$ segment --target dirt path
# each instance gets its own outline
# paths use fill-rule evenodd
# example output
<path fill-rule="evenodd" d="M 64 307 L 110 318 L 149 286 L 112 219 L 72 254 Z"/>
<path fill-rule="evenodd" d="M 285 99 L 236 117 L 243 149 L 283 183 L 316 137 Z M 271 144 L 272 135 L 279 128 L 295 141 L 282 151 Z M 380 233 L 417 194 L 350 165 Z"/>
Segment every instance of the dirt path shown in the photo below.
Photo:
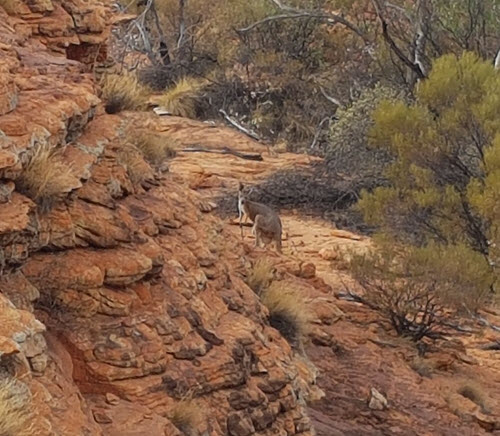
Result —
<path fill-rule="evenodd" d="M 317 338 L 308 347 L 307 352 L 321 372 L 318 384 L 325 393 L 325 398 L 311 407 L 310 411 L 319 436 L 356 435 L 454 435 L 472 436 L 486 434 L 500 434 L 500 369 L 498 352 L 482 350 L 480 346 L 500 339 L 500 333 L 484 327 L 473 335 L 462 335 L 431 351 L 425 359 L 420 357 L 414 344 L 396 337 L 374 312 L 357 304 L 336 299 L 335 293 L 351 280 L 345 268 L 345 260 L 350 250 L 361 251 L 370 246 L 370 239 L 336 229 L 333 223 L 289 212 L 282 215 L 285 238 L 282 262 L 309 263 L 315 266 L 317 277 L 326 283 L 326 294 L 319 298 L 315 307 L 323 321 L 319 326 Z M 164 118 L 160 129 L 174 136 L 183 146 L 198 145 L 211 148 L 231 147 L 240 151 L 262 153 L 264 160 L 260 162 L 244 160 L 233 156 L 202 153 L 181 153 L 171 162 L 170 171 L 184 180 L 208 199 L 225 194 L 234 195 L 239 180 L 251 184 L 261 181 L 278 170 L 306 167 L 314 160 L 306 156 L 285 153 L 270 157 L 267 148 L 232 130 L 177 118 Z M 387 396 L 390 408 L 382 411 L 372 410 L 366 405 L 372 387 Z M 244 242 L 250 252 L 254 252 L 250 229 L 246 228 Z M 458 393 L 467 386 L 474 391 L 476 398 L 468 399 Z M 234 224 L 238 213 L 234 210 L 234 219 L 228 219 L 228 226 L 239 234 L 239 227 Z M 500 312 L 488 314 L 492 323 L 500 324 Z M 275 253 L 266 253 L 276 258 Z"/>

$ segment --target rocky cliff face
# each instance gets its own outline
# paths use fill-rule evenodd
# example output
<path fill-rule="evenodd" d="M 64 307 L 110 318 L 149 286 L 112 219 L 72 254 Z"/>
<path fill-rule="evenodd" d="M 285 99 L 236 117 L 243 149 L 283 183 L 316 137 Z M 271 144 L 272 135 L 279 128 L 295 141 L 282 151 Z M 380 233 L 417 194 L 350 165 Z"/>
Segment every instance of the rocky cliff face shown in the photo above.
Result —
<path fill-rule="evenodd" d="M 105 115 L 100 107 L 93 78 L 85 63 L 105 57 L 110 18 L 108 8 L 93 2 L 73 1 L 53 2 L 49 0 L 0 3 L 0 57 L 0 307 L 0 355 L 3 377 L 24 388 L 22 404 L 35 414 L 30 419 L 36 435 L 174 435 L 190 433 L 173 425 L 169 418 L 177 403 L 192 398 L 203 415 L 191 435 L 313 434 L 304 403 L 314 390 L 315 370 L 307 360 L 294 354 L 285 340 L 268 323 L 266 310 L 240 277 L 247 263 L 241 244 L 210 211 L 213 207 L 175 175 L 154 173 L 143 161 L 148 176 L 142 186 L 134 185 L 117 156 L 122 143 L 124 127 L 136 122 L 155 130 L 155 119 Z M 63 197 L 47 212 L 16 189 L 16 182 L 30 156 L 44 143 L 54 148 L 62 146 L 64 160 L 73 167 L 74 178 L 67 181 Z"/>

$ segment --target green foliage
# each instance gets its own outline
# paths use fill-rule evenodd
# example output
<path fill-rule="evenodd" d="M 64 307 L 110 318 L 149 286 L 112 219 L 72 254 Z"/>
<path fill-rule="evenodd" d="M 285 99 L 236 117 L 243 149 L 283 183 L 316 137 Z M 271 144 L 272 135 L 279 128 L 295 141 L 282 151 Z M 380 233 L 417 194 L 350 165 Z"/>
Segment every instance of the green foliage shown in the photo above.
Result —
<path fill-rule="evenodd" d="M 491 147 L 486 150 L 484 157 L 484 167 L 486 176 L 484 181 L 477 180 L 473 180 L 469 186 L 468 194 L 468 198 L 475 210 L 485 219 L 488 224 L 486 234 L 488 239 L 489 259 L 493 266 L 497 267 L 500 263 L 500 135 L 497 135 Z"/>
<path fill-rule="evenodd" d="M 429 78 L 420 84 L 416 93 L 416 102 L 409 105 L 402 102 L 383 102 L 375 112 L 375 125 L 371 133 L 372 144 L 391 153 L 396 158 L 386 172 L 390 185 L 363 193 L 358 205 L 367 222 L 378 227 L 382 233 L 423 248 L 445 280 L 439 279 L 440 292 L 447 293 L 447 304 L 454 299 L 475 310 L 496 278 L 491 271 L 492 257 L 497 257 L 498 225 L 499 219 L 497 202 L 500 179 L 500 139 L 500 121 L 498 117 L 500 110 L 500 76 L 489 62 L 482 61 L 474 54 L 466 53 L 459 58 L 452 55 L 445 56 L 436 61 Z M 417 258 L 418 263 L 426 260 Z"/>
<path fill-rule="evenodd" d="M 500 84 L 500 78 L 490 64 L 479 60 L 475 55 L 468 53 L 459 58 L 452 55 L 445 56 L 436 62 L 429 79 L 420 84 L 416 94 L 416 102 L 410 106 L 402 102 L 381 104 L 375 113 L 375 126 L 370 134 L 373 145 L 389 152 L 397 157 L 386 173 L 392 187 L 377 188 L 373 193 L 364 192 L 359 205 L 367 220 L 392 234 L 403 233 L 415 242 L 434 240 L 446 243 L 465 243 L 484 254 L 488 252 L 484 218 L 478 215 L 467 198 L 468 184 L 485 180 L 484 154 L 491 145 L 494 135 L 500 131 L 500 125 L 497 114 L 500 109 L 500 100 L 497 96 Z"/>
<path fill-rule="evenodd" d="M 351 190 L 358 192 L 363 188 L 372 188 L 385 183 L 384 170 L 390 161 L 390 154 L 385 150 L 370 147 L 368 143 L 368 134 L 373 124 L 373 113 L 382 101 L 393 102 L 399 97 L 397 91 L 379 84 L 373 88 L 365 89 L 358 98 L 351 105 L 337 110 L 336 115 L 338 119 L 332 126 L 329 140 L 330 144 L 326 155 L 327 165 L 330 172 L 338 174 L 349 180 Z"/>

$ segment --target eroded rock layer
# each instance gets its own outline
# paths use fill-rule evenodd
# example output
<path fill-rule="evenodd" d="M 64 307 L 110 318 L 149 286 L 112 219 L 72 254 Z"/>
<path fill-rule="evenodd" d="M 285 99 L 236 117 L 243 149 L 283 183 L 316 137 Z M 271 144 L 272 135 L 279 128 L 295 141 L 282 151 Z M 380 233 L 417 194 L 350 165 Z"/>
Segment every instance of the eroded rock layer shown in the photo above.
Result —
<path fill-rule="evenodd" d="M 109 29 L 109 9 L 95 2 L 49 1 L 11 3 L 6 13 L 0 6 L 0 234 L 0 360 L 6 376 L 28 387 L 25 401 L 34 411 L 37 435 L 183 435 L 170 419 L 170 412 L 179 401 L 193 400 L 203 414 L 192 434 L 217 435 L 307 435 L 313 432 L 304 406 L 316 374 L 311 364 L 293 353 L 286 341 L 268 323 L 266 310 L 241 278 L 246 259 L 241 245 L 211 212 L 212 207 L 178 177 L 153 171 L 146 162 L 142 163 L 148 176 L 141 185 L 134 184 L 118 156 L 130 118 L 102 114 L 93 79 L 84 64 L 91 54 L 101 56 Z M 72 166 L 74 176 L 62 190 L 64 194 L 50 210 L 44 210 L 15 187 L 28 159 L 43 143 L 62 150 L 63 159 Z"/>

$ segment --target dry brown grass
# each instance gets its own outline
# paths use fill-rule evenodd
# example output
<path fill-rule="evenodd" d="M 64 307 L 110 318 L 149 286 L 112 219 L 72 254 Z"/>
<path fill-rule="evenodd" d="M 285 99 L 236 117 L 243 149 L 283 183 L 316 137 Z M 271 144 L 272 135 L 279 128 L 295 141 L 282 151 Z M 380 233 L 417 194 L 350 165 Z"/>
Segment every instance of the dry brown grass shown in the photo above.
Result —
<path fill-rule="evenodd" d="M 101 82 L 102 94 L 102 98 L 105 102 L 105 108 L 106 112 L 111 114 L 126 110 L 141 110 L 145 108 L 147 103 L 147 99 L 150 93 L 149 89 L 140 83 L 134 74 L 127 72 L 120 74 L 110 74 L 103 76 Z"/>
<path fill-rule="evenodd" d="M 267 258 L 262 257 L 257 260 L 247 274 L 246 282 L 251 289 L 258 295 L 260 296 L 262 292 L 268 288 L 272 282 L 274 277 L 274 268 Z"/>
<path fill-rule="evenodd" d="M 197 429 L 202 423 L 204 417 L 201 409 L 194 400 L 185 399 L 175 404 L 169 412 L 167 416 L 172 423 L 181 431 L 186 435 L 189 436 L 197 434 Z"/>
<path fill-rule="evenodd" d="M 125 144 L 120 150 L 118 156 L 118 162 L 125 167 L 130 180 L 132 184 L 140 186 L 148 180 L 153 178 L 153 173 L 149 165 L 145 162 L 141 153 L 133 146 L 129 144 Z"/>
<path fill-rule="evenodd" d="M 205 85 L 202 81 L 191 78 L 182 78 L 177 82 L 175 86 L 167 90 L 157 101 L 158 105 L 173 115 L 190 118 L 194 118 L 196 115 L 196 104 L 199 97 L 200 93 Z"/>
<path fill-rule="evenodd" d="M 488 410 L 487 409 L 486 395 L 483 388 L 475 382 L 471 381 L 467 381 L 458 388 L 457 393 L 470 400 L 479 406 L 484 411 Z"/>
<path fill-rule="evenodd" d="M 31 436 L 37 435 L 33 425 L 33 409 L 31 405 L 31 395 L 26 385 L 7 376 L 0 375 L 0 436 Z"/>
<path fill-rule="evenodd" d="M 18 190 L 26 195 L 42 207 L 42 209 L 50 209 L 54 203 L 79 183 L 75 177 L 70 166 L 67 165 L 62 159 L 60 151 L 55 149 L 45 141 L 37 145 L 36 149 L 29 159 L 24 169 L 16 181 L 16 186 Z"/>
<path fill-rule="evenodd" d="M 413 360 L 410 365 L 410 367 L 422 377 L 424 377 L 431 378 L 434 370 L 434 366 L 425 359 L 421 357 L 417 356 Z"/>
<path fill-rule="evenodd" d="M 20 5 L 21 5 L 19 1 L 15 0 L 0 0 L 0 7 L 4 9 L 8 14 L 13 15 L 19 12 Z"/>
<path fill-rule="evenodd" d="M 295 348 L 301 348 L 302 344 L 308 333 L 310 324 L 312 317 L 309 306 L 302 292 L 291 284 L 284 281 L 274 281 L 262 295 L 261 298 L 262 303 L 268 308 L 270 316 L 269 320 L 272 327 L 276 328 L 289 343 Z"/>
<path fill-rule="evenodd" d="M 176 147 L 178 147 L 177 141 L 170 137 L 165 135 L 161 135 L 142 130 L 135 132 L 130 132 L 130 140 L 144 156 L 146 160 L 154 166 L 158 167 L 167 159 L 175 157 L 176 153 Z"/>

